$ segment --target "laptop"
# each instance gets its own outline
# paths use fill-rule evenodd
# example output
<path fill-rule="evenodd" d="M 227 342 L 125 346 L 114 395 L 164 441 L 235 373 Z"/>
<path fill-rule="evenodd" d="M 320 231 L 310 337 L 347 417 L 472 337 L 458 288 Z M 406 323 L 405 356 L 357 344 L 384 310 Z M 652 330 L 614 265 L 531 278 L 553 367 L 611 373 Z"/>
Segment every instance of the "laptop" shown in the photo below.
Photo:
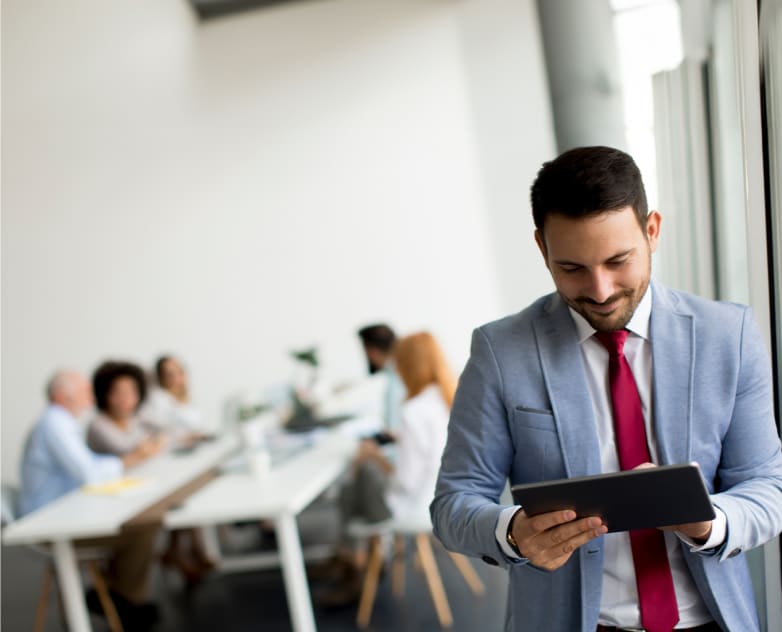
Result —
<path fill-rule="evenodd" d="M 318 428 L 331 427 L 353 418 L 353 414 L 345 414 L 326 416 L 320 416 L 315 412 L 313 407 L 302 400 L 298 395 L 294 389 L 291 389 L 291 397 L 293 408 L 292 414 L 284 424 L 284 428 L 290 432 L 305 432 Z"/>

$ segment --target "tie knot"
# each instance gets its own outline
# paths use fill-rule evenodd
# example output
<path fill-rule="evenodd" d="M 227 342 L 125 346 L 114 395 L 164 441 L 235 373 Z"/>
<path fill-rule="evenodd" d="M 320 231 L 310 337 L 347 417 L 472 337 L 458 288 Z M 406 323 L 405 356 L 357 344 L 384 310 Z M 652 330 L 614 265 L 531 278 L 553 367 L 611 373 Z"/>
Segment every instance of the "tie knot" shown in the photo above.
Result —
<path fill-rule="evenodd" d="M 597 339 L 608 351 L 610 356 L 621 356 L 623 352 L 623 348 L 630 331 L 625 329 L 620 330 L 603 332 L 597 332 L 594 334 Z"/>

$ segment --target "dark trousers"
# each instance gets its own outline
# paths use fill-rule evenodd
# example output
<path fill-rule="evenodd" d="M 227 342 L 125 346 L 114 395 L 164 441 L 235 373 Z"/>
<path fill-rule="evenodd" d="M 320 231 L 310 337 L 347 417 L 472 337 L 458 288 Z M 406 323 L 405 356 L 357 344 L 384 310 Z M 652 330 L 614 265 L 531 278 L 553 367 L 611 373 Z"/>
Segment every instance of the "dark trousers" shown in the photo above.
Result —
<path fill-rule="evenodd" d="M 109 550 L 108 569 L 106 579 L 110 589 L 118 593 L 133 603 L 141 603 L 147 599 L 148 585 L 153 563 L 155 559 L 155 550 L 156 536 L 160 529 L 160 524 L 145 524 L 126 527 L 116 536 L 79 540 L 75 542 L 75 546 L 97 547 Z"/>
<path fill-rule="evenodd" d="M 359 519 L 371 523 L 384 521 L 391 517 L 391 512 L 385 500 L 385 491 L 388 485 L 388 477 L 375 463 L 367 462 L 356 467 L 352 479 L 346 482 L 340 491 L 339 500 L 339 509 L 343 528 L 351 520 Z"/>

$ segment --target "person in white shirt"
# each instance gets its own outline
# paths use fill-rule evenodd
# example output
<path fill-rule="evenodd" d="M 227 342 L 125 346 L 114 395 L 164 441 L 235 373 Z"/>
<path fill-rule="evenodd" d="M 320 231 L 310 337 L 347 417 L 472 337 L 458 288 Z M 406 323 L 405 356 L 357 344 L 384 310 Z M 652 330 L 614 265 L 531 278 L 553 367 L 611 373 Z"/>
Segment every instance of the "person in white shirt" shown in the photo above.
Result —
<path fill-rule="evenodd" d="M 187 372 L 179 359 L 170 355 L 165 355 L 158 358 L 155 364 L 155 377 L 157 383 L 151 390 L 139 413 L 144 422 L 161 429 L 170 434 L 175 442 L 196 441 L 204 436 L 204 421 L 202 413 L 192 402 L 189 389 Z"/>
<path fill-rule="evenodd" d="M 449 412 L 456 388 L 456 379 L 432 333 L 422 332 L 399 339 L 394 348 L 393 357 L 397 371 L 407 390 L 407 398 L 402 405 L 400 427 L 396 435 L 394 463 L 389 460 L 375 440 L 363 440 L 353 461 L 354 478 L 340 492 L 340 510 L 343 526 L 356 519 L 371 523 L 380 522 L 389 518 L 402 519 L 406 517 L 424 515 L 433 497 L 441 457 L 446 441 Z M 335 606 L 353 602 L 358 598 L 360 589 L 360 571 L 364 556 L 347 554 L 344 550 L 337 563 L 342 565 L 343 582 L 320 600 L 320 604 Z"/>
<path fill-rule="evenodd" d="M 139 412 L 139 418 L 147 425 L 167 434 L 174 445 L 178 447 L 191 447 L 208 436 L 204 431 L 204 420 L 200 410 L 192 403 L 189 390 L 187 373 L 180 359 L 170 355 L 162 355 L 155 363 L 155 376 L 157 383 L 151 390 Z M 177 568 L 187 584 L 191 586 L 201 581 L 206 574 L 215 568 L 216 562 L 210 558 L 206 551 L 200 529 L 176 529 L 171 531 L 168 544 L 161 557 L 163 564 Z"/>

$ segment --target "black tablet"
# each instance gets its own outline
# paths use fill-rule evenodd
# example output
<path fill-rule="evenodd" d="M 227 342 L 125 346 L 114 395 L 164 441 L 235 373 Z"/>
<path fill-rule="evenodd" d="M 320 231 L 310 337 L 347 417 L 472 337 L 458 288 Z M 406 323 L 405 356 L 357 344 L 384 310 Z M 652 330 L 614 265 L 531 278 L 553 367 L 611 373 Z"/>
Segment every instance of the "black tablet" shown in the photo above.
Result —
<path fill-rule="evenodd" d="M 512 486 L 511 491 L 515 502 L 530 516 L 565 509 L 573 509 L 579 517 L 600 516 L 611 532 L 657 527 L 711 520 L 715 514 L 698 466 L 694 463 L 664 466 Z"/>

